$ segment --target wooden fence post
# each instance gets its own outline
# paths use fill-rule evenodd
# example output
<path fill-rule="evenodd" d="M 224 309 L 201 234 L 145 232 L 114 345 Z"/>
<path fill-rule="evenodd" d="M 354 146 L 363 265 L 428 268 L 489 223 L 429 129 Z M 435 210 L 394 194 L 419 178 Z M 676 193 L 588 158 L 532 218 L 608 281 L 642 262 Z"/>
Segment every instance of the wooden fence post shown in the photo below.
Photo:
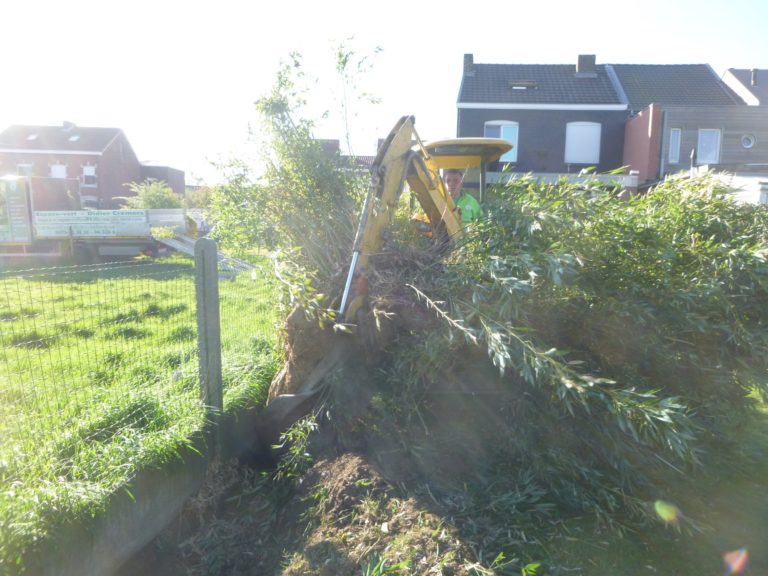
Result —
<path fill-rule="evenodd" d="M 220 432 L 218 428 L 223 402 L 221 348 L 217 245 L 213 240 L 204 238 L 195 241 L 195 275 L 197 311 L 199 370 L 201 389 L 201 395 L 206 408 L 207 416 L 212 426 L 211 431 L 212 450 L 215 457 L 219 454 Z"/>

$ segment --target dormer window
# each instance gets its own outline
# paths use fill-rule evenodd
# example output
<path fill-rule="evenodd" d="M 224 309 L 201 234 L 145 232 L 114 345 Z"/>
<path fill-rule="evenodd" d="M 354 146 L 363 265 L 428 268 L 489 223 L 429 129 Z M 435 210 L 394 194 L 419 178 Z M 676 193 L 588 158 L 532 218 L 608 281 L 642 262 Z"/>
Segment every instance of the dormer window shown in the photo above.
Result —
<path fill-rule="evenodd" d="M 508 84 L 512 90 L 532 90 L 537 89 L 537 81 L 523 80 L 519 81 L 515 80 L 511 80 Z"/>
<path fill-rule="evenodd" d="M 33 134 L 29 134 L 27 137 L 27 141 L 34 141 L 38 138 L 38 134 L 34 133 Z"/>
<path fill-rule="evenodd" d="M 79 140 L 80 139 L 80 135 L 78 134 L 77 134 L 70 136 L 68 139 L 68 141 L 73 142 L 75 142 Z"/>

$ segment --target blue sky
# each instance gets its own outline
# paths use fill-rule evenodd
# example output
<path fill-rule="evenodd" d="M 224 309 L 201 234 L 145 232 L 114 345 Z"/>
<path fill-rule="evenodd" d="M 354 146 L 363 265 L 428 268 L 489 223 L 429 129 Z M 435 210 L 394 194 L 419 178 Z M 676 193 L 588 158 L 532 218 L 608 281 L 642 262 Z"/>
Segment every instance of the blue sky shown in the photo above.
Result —
<path fill-rule="evenodd" d="M 276 2 L 248 2 L 231 0 L 171 2 L 165 0 L 121 2 L 110 0 L 12 0 L 5 4 L 0 50 L 3 55 L 3 89 L 0 93 L 0 128 L 12 124 L 59 124 L 66 119 L 82 126 L 122 127 L 140 159 L 167 164 L 185 170 L 190 182 L 196 177 L 214 183 L 219 177 L 210 161 L 253 157 L 256 147 L 248 142 L 249 127 L 259 130 L 253 102 L 271 88 L 279 64 L 292 50 L 302 53 L 306 74 L 316 79 L 309 94 L 312 115 L 331 110 L 328 119 L 318 123 L 317 137 L 344 139 L 345 129 L 338 112 L 340 84 L 333 67 L 334 49 L 343 42 L 360 56 L 370 56 L 371 69 L 360 79 L 360 88 L 380 98 L 380 105 L 355 105 L 350 123 L 351 148 L 358 154 L 374 154 L 376 139 L 384 136 L 401 115 L 415 114 L 420 135 L 426 140 L 455 136 L 457 97 L 464 53 L 472 53 L 478 63 L 575 63 L 578 54 L 596 54 L 598 63 L 709 63 L 719 75 L 729 68 L 768 68 L 768 4 L 760 0 L 732 0 L 728 2 L 659 1 L 501 2 L 497 0 L 460 4 L 425 1 L 354 2 L 345 0 Z"/>

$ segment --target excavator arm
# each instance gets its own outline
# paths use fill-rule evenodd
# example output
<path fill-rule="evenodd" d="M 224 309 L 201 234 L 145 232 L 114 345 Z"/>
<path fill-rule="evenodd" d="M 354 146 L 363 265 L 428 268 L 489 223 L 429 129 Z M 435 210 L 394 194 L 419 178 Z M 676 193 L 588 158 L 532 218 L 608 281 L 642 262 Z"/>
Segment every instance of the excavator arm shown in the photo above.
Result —
<path fill-rule="evenodd" d="M 460 215 L 440 176 L 440 169 L 481 167 L 480 196 L 484 180 L 483 171 L 485 164 L 496 160 L 512 147 L 507 141 L 495 139 L 457 139 L 423 144 L 414 128 L 414 117 L 406 116 L 399 120 L 378 151 L 371 170 L 371 179 L 355 238 L 352 257 L 337 319 L 345 323 L 351 322 L 364 301 L 365 271 L 369 264 L 370 256 L 380 252 L 387 239 L 388 231 L 403 189 L 406 182 L 430 221 L 434 239 L 456 239 L 463 234 Z M 326 385 L 325 376 L 354 351 L 347 337 L 334 334 L 332 343 L 323 357 L 297 387 L 290 386 L 291 392 L 281 392 L 282 370 L 273 384 L 275 393 L 256 426 L 259 451 L 268 453 L 282 431 L 311 410 Z"/>
<path fill-rule="evenodd" d="M 484 183 L 484 168 L 487 163 L 495 161 L 512 146 L 504 140 L 481 138 L 447 140 L 425 145 L 414 128 L 414 116 L 404 116 L 399 120 L 378 150 L 371 169 L 371 180 L 354 241 L 352 257 L 338 315 L 345 322 L 351 321 L 361 304 L 362 296 L 353 294 L 354 282 L 368 266 L 370 256 L 380 251 L 384 243 L 406 181 L 429 221 L 433 232 L 432 237 L 452 241 L 458 240 L 463 233 L 460 214 L 440 175 L 440 168 L 456 168 L 465 169 L 476 166 L 481 167 L 481 187 Z"/>

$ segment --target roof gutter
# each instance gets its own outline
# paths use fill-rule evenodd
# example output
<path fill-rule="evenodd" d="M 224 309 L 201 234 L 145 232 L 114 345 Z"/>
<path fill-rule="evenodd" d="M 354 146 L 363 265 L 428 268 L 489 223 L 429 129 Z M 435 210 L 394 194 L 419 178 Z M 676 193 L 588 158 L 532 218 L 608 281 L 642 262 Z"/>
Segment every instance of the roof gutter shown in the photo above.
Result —
<path fill-rule="evenodd" d="M 511 110 L 570 110 L 593 111 L 623 111 L 628 109 L 627 103 L 619 104 L 534 104 L 512 103 L 463 103 L 459 102 L 456 107 L 460 109 Z"/>
<path fill-rule="evenodd" d="M 51 155 L 49 154 L 64 155 L 83 155 L 100 156 L 104 153 L 100 151 L 68 150 L 46 149 L 41 150 L 37 149 L 17 148 L 0 148 L 0 153 L 36 154 L 44 154 Z"/>

